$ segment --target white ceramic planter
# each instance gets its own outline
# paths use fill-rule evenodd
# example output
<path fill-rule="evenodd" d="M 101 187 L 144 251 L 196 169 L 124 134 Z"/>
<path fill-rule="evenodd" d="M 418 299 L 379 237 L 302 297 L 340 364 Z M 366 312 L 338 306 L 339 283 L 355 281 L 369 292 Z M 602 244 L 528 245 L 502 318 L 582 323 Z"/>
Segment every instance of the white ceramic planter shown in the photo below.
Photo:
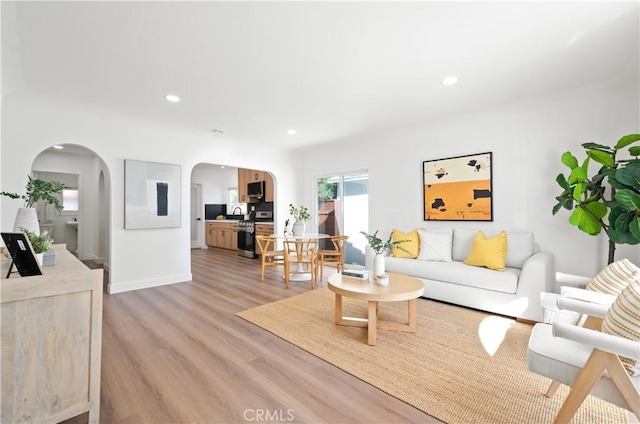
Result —
<path fill-rule="evenodd" d="M 381 254 L 375 254 L 374 258 L 373 259 L 373 272 L 374 276 L 379 275 L 385 274 L 385 257 Z"/>
<path fill-rule="evenodd" d="M 293 225 L 292 229 L 294 236 L 301 236 L 304 234 L 305 230 L 305 223 L 304 221 L 296 220 Z"/>
<path fill-rule="evenodd" d="M 23 207 L 18 209 L 14 223 L 13 231 L 18 232 L 22 231 L 21 228 L 24 228 L 38 235 L 40 234 L 40 228 L 38 220 L 37 213 L 35 208 L 27 208 Z"/>

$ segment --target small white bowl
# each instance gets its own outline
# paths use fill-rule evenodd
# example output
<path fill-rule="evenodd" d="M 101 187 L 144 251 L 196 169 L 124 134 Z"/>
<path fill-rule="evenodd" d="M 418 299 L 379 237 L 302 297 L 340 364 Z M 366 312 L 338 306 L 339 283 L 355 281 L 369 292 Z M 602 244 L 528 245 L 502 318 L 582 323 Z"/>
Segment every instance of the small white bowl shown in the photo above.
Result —
<path fill-rule="evenodd" d="M 385 287 L 389 285 L 389 279 L 388 275 L 384 274 L 379 274 L 375 276 L 375 281 L 376 285 L 380 286 Z"/>

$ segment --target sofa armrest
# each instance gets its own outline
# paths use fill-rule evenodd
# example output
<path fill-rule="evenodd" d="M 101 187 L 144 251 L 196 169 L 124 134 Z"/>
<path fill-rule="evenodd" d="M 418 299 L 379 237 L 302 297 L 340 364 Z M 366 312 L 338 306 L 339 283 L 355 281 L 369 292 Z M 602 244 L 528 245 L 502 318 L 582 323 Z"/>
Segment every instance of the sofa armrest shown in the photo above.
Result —
<path fill-rule="evenodd" d="M 518 285 L 531 285 L 536 287 L 540 292 L 553 292 L 555 284 L 555 261 L 552 253 L 544 251 L 540 251 L 535 253 L 525 261 L 521 273 Z M 539 292 L 535 297 L 539 299 Z"/>

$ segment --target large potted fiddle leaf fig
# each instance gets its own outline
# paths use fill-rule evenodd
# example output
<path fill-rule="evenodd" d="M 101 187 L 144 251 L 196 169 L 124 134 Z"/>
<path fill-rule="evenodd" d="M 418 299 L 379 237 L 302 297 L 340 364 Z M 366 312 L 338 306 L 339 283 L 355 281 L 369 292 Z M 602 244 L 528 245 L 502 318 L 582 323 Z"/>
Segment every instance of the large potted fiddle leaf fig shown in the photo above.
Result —
<path fill-rule="evenodd" d="M 608 263 L 615 261 L 615 244 L 640 244 L 640 158 L 640 146 L 634 144 L 640 141 L 640 134 L 631 134 L 623 137 L 612 147 L 595 143 L 586 143 L 582 144 L 586 154 L 585 160 L 580 164 L 577 158 L 569 151 L 562 154 L 561 162 L 569 168 L 568 177 L 561 173 L 555 179 L 563 191 L 556 198 L 558 202 L 553 209 L 554 216 L 562 207 L 571 211 L 569 222 L 590 235 L 597 235 L 604 229 L 609 239 L 609 250 Z M 589 166 L 593 161 L 601 166 L 595 174 L 589 175 Z M 618 155 L 625 152 L 629 154 L 621 160 Z"/>

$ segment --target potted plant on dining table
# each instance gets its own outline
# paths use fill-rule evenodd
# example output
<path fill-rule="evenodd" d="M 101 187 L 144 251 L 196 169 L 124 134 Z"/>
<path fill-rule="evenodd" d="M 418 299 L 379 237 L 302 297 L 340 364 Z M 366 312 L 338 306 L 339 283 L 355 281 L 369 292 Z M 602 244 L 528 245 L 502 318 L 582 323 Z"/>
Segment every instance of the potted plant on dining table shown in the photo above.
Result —
<path fill-rule="evenodd" d="M 304 234 L 305 230 L 305 222 L 310 220 L 311 217 L 307 208 L 304 206 L 295 207 L 292 203 L 289 206 L 290 211 L 290 215 L 295 219 L 292 229 L 294 236 L 300 236 Z"/>

